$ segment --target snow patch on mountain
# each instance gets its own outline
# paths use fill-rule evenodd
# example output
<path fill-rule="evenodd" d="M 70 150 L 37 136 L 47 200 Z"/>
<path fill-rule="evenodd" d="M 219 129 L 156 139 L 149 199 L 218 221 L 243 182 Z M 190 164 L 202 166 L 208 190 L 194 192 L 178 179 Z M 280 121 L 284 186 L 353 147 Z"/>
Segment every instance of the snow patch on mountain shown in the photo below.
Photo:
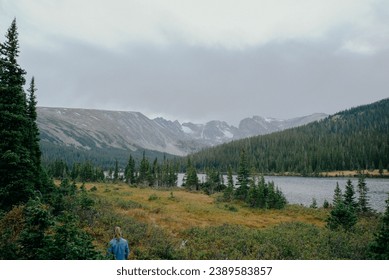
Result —
<path fill-rule="evenodd" d="M 301 125 L 324 118 L 326 114 L 318 114 L 287 120 L 282 120 L 266 117 L 255 116 L 241 120 L 238 127 L 230 125 L 226 122 L 217 120 L 210 121 L 204 124 L 195 124 L 190 122 L 182 123 L 161 118 L 150 119 L 141 113 L 137 112 L 125 112 L 83 109 L 54 108 L 37 107 L 38 117 L 37 121 L 41 136 L 41 141 L 47 141 L 57 145 L 72 146 L 81 149 L 89 150 L 94 149 L 103 149 L 107 147 L 119 148 L 125 150 L 148 149 L 178 155 L 185 155 L 199 150 L 203 148 L 220 144 L 241 138 L 265 134 Z"/>

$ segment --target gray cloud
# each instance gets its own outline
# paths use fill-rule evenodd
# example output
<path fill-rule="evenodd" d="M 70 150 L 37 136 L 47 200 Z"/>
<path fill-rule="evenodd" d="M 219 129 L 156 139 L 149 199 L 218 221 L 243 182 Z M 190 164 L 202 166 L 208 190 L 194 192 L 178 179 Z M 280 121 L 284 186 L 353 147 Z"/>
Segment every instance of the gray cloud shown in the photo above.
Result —
<path fill-rule="evenodd" d="M 389 51 L 383 51 L 368 55 L 363 55 L 340 50 L 337 42 L 311 42 L 291 41 L 279 43 L 270 43 L 264 46 L 247 49 L 243 51 L 220 48 L 190 47 L 178 44 L 167 48 L 143 45 L 129 46 L 120 52 L 113 52 L 106 49 L 72 41 L 64 41 L 59 50 L 46 51 L 30 48 L 25 50 L 22 58 L 23 64 L 30 75 L 35 75 L 38 87 L 38 101 L 41 106 L 51 106 L 74 107 L 140 111 L 151 117 L 161 115 L 171 119 L 198 121 L 220 119 L 235 123 L 242 118 L 255 115 L 289 118 L 317 112 L 331 113 L 387 97 L 388 80 L 385 74 L 389 69 Z"/>
<path fill-rule="evenodd" d="M 172 120 L 203 122 L 213 119 L 225 120 L 235 124 L 242 118 L 254 115 L 288 118 L 319 112 L 332 113 L 351 107 L 376 101 L 387 97 L 389 61 L 389 3 L 385 0 L 326 0 L 301 0 L 297 4 L 288 0 L 270 1 L 255 0 L 229 1 L 218 0 L 198 1 L 115 0 L 115 4 L 102 0 L 95 0 L 93 6 L 84 1 L 0 0 L 0 27 L 3 34 L 15 15 L 18 21 L 21 47 L 21 65 L 36 78 L 39 105 L 140 111 L 150 117 L 163 116 Z"/>

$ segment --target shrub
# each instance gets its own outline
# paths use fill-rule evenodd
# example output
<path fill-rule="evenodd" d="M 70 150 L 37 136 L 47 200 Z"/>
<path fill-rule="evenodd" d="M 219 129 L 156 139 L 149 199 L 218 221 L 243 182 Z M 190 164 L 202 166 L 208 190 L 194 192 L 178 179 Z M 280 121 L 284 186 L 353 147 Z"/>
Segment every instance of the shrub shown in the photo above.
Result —
<path fill-rule="evenodd" d="M 373 241 L 370 245 L 369 251 L 372 258 L 375 259 L 389 260 L 389 196 L 386 202 L 386 210 L 382 218 L 382 219 L 379 231 L 375 233 L 375 237 Z"/>
<path fill-rule="evenodd" d="M 160 198 L 155 194 L 151 194 L 148 199 L 150 201 L 158 200 Z"/>
<path fill-rule="evenodd" d="M 228 210 L 232 212 L 238 212 L 238 208 L 237 208 L 233 205 L 225 204 L 224 207 Z"/>
<path fill-rule="evenodd" d="M 328 259 L 367 259 L 367 254 L 368 242 L 372 239 L 373 233 L 369 230 L 371 224 L 364 225 L 352 232 L 347 232 L 343 230 L 333 231 L 312 225 L 296 222 L 282 223 L 274 227 L 261 230 L 245 228 L 241 226 L 225 225 L 216 227 L 200 228 L 193 228 L 184 232 L 183 238 L 187 241 L 184 248 L 181 249 L 182 258 L 191 259 L 269 259 L 282 260 L 286 259 L 295 260 L 301 259 L 305 260 Z"/>
<path fill-rule="evenodd" d="M 336 230 L 337 229 L 342 228 L 346 230 L 351 230 L 355 225 L 357 221 L 357 218 L 354 207 L 349 205 L 345 205 L 343 202 L 339 202 L 330 212 L 330 216 L 327 220 L 327 227 L 332 230 Z"/>

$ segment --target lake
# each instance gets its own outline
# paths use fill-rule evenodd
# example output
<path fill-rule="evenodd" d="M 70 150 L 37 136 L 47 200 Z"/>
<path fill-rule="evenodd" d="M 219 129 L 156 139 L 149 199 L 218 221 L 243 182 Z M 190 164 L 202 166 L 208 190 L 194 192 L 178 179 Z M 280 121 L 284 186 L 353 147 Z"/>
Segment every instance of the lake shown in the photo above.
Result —
<path fill-rule="evenodd" d="M 313 177 L 299 177 L 277 176 L 265 176 L 265 181 L 273 181 L 284 194 L 290 204 L 301 204 L 307 206 L 311 205 L 313 197 L 315 198 L 318 206 L 322 206 L 325 200 L 332 204 L 334 191 L 337 182 L 344 193 L 346 183 L 348 178 L 339 177 L 331 178 L 327 177 L 321 178 Z M 366 183 L 369 190 L 368 194 L 370 206 L 374 209 L 381 212 L 385 211 L 385 201 L 388 197 L 389 189 L 389 179 L 366 178 Z M 354 186 L 356 193 L 356 197 L 358 197 L 357 188 L 358 178 L 350 178 Z M 184 174 L 179 173 L 178 176 L 177 186 L 181 186 L 183 181 Z M 205 174 L 198 174 L 200 182 L 205 182 Z M 226 176 L 224 176 L 225 184 L 227 181 Z M 234 180 L 236 180 L 236 176 L 234 176 Z"/>

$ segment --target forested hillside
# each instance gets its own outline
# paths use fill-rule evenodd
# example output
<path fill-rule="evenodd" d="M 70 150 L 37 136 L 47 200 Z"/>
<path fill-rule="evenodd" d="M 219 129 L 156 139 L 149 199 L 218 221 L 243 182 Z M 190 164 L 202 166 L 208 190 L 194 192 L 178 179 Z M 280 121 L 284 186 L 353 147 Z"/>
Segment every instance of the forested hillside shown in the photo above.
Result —
<path fill-rule="evenodd" d="M 211 166 L 221 170 L 226 170 L 229 165 L 236 171 L 238 166 L 240 150 L 246 150 L 250 165 L 258 171 L 266 173 L 273 172 L 280 173 L 289 172 L 307 175 L 320 172 L 340 170 L 375 169 L 389 169 L 389 99 L 385 99 L 375 103 L 358 107 L 343 111 L 328 117 L 321 121 L 279 132 L 268 135 L 253 137 L 235 141 L 205 150 L 191 155 L 192 163 L 199 169 Z"/>
<path fill-rule="evenodd" d="M 58 160 L 62 161 L 69 166 L 71 166 L 76 163 L 85 162 L 89 162 L 96 166 L 100 167 L 106 170 L 113 168 L 116 161 L 117 160 L 121 168 L 125 167 L 131 154 L 139 165 L 140 161 L 141 163 L 143 152 L 146 152 L 146 157 L 151 161 L 157 158 L 160 162 L 165 158 L 174 158 L 174 156 L 172 155 L 156 151 L 146 150 L 127 151 L 119 148 L 108 148 L 96 150 L 84 150 L 73 147 L 62 146 L 47 142 L 40 141 L 40 146 L 42 153 L 42 162 L 44 166 L 48 166 Z"/>

